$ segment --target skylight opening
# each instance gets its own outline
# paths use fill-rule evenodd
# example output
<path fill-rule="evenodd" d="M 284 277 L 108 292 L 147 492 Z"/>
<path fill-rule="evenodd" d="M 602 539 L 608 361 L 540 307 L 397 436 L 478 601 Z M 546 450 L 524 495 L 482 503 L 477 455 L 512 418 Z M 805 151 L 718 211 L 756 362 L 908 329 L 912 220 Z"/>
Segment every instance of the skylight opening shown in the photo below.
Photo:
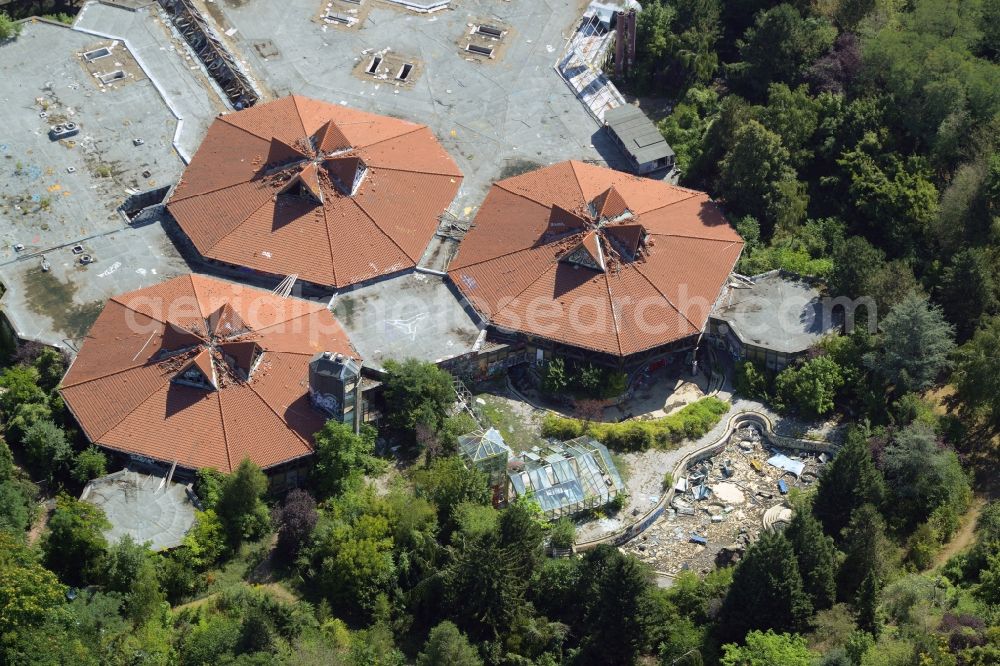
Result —
<path fill-rule="evenodd" d="M 106 47 L 102 47 L 91 51 L 83 53 L 83 57 L 88 63 L 111 55 L 111 50 Z"/>
<path fill-rule="evenodd" d="M 502 30 L 493 26 L 483 24 L 478 26 L 476 32 L 482 35 L 496 39 L 502 38 L 503 34 Z"/>
<path fill-rule="evenodd" d="M 401 67 L 397 74 L 396 78 L 401 81 L 406 81 L 410 75 L 413 69 L 413 63 L 404 63 Z"/>
<path fill-rule="evenodd" d="M 106 85 L 126 79 L 126 73 L 122 70 L 116 70 L 111 72 L 100 75 L 99 80 Z"/>
<path fill-rule="evenodd" d="M 375 56 L 370 63 L 366 71 L 369 74 L 374 75 L 376 72 L 382 61 L 381 56 Z"/>
<path fill-rule="evenodd" d="M 471 43 L 467 45 L 466 50 L 471 53 L 478 55 L 482 55 L 488 57 L 492 57 L 494 49 L 490 47 L 481 46 Z"/>

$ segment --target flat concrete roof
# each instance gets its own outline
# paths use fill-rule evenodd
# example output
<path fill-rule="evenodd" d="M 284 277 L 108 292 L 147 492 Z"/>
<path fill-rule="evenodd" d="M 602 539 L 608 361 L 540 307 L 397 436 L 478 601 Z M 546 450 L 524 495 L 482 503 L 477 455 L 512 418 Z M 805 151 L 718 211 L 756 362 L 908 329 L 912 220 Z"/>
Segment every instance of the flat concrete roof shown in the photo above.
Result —
<path fill-rule="evenodd" d="M 5 289 L 0 305 L 19 337 L 65 348 L 75 352 L 110 296 L 155 284 L 191 271 L 156 220 L 144 226 L 119 228 L 79 243 L 95 262 L 84 265 L 80 263 L 80 255 L 74 254 L 71 246 L 63 246 L 43 253 L 50 270 L 43 272 L 41 255 L 0 263 L 0 277 Z"/>
<path fill-rule="evenodd" d="M 184 485 L 172 482 L 168 484 L 163 476 L 144 473 L 129 469 L 125 469 L 91 481 L 85 488 L 80 498 L 101 508 L 112 526 L 104 535 L 110 543 L 117 543 L 124 535 L 129 535 L 139 544 L 149 542 L 152 550 L 157 551 L 181 546 L 183 538 L 194 523 L 196 506 L 188 495 Z"/>
<path fill-rule="evenodd" d="M 483 329 L 460 302 L 447 277 L 415 271 L 336 295 L 334 313 L 362 357 L 366 367 L 381 369 L 387 359 L 402 360 L 413 358 L 424 361 L 438 362 L 471 352 Z"/>
<path fill-rule="evenodd" d="M 130 194 L 172 185 L 185 167 L 180 152 L 197 146 L 204 128 L 224 106 L 197 66 L 188 64 L 155 5 L 136 11 L 91 2 L 81 13 L 76 28 L 40 21 L 25 22 L 20 37 L 0 45 L 0 99 L 4 106 L 4 131 L 0 139 L 0 278 L 6 290 L 1 305 L 19 336 L 74 348 L 66 342 L 83 335 L 109 296 L 154 283 L 188 270 L 154 215 L 149 225 L 131 230 L 117 210 Z M 76 123 L 80 133 L 62 140 L 50 140 L 49 127 L 68 122 Z M 96 261 L 84 267 L 70 248 L 78 244 Z M 103 84 L 98 75 L 122 71 L 119 82 Z M 83 53 L 106 47 L 108 54 L 88 62 Z M 43 255 L 52 268 L 47 274 L 40 271 Z"/>
<path fill-rule="evenodd" d="M 87 3 L 78 14 L 73 28 L 78 31 L 106 35 L 125 41 L 151 81 L 155 82 L 172 111 L 179 119 L 176 132 L 177 148 L 186 162 L 195 152 L 215 116 L 230 109 L 224 96 L 154 1 L 132 11 L 96 2 Z"/>
<path fill-rule="evenodd" d="M 642 110 L 631 104 L 626 104 L 606 111 L 604 117 L 605 121 L 610 129 L 618 136 L 626 150 L 631 154 L 638 164 L 645 164 L 669 157 L 674 156 L 674 152 L 655 125 Z"/>
<path fill-rule="evenodd" d="M 360 21 L 351 28 L 324 22 L 321 17 L 327 5 L 310 0 L 289 0 L 285 2 L 239 2 L 218 0 L 207 5 L 223 34 L 234 31 L 227 39 L 276 96 L 295 93 L 427 124 L 458 163 L 466 179 L 451 211 L 460 220 L 471 220 L 493 181 L 569 158 L 628 168 L 623 155 L 555 71 L 554 64 L 580 21 L 586 3 L 574 0 L 496 2 L 492 0 L 466 0 L 451 2 L 448 9 L 428 14 L 370 0 L 355 10 Z M 391 55 L 415 62 L 420 68 L 416 80 L 406 85 L 353 72 L 359 63 L 388 47 Z M 508 28 L 494 60 L 465 52 L 470 33 L 483 22 Z"/>
<path fill-rule="evenodd" d="M 785 353 L 797 353 L 808 349 L 825 335 L 838 329 L 833 313 L 826 307 L 817 288 L 810 282 L 798 277 L 774 271 L 751 278 L 752 286 L 735 279 L 731 281 L 726 293 L 711 316 L 725 322 L 743 343 Z"/>

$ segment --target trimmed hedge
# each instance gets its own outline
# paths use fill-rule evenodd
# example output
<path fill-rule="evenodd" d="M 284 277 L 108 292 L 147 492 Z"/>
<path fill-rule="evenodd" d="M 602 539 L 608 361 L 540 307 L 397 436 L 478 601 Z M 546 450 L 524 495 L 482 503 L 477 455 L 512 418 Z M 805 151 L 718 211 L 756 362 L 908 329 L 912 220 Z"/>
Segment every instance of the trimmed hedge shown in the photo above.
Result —
<path fill-rule="evenodd" d="M 542 436 L 565 440 L 572 439 L 584 435 L 590 435 L 615 451 L 642 451 L 652 447 L 667 448 L 687 439 L 696 439 L 710 430 L 729 409 L 729 404 L 715 397 L 706 397 L 681 409 L 676 413 L 659 419 L 642 421 L 634 420 L 617 423 L 585 422 L 576 419 L 547 415 L 542 426 Z"/>

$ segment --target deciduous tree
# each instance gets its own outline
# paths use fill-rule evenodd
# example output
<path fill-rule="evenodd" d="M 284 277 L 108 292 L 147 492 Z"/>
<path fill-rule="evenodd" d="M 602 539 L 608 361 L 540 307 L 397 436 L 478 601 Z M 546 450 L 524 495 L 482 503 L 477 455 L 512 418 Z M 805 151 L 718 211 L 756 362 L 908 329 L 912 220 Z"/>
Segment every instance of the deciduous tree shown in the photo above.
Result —
<path fill-rule="evenodd" d="M 724 652 L 721 662 L 723 666 L 803 666 L 810 666 L 818 655 L 808 649 L 805 639 L 801 635 L 784 633 L 777 634 L 769 629 L 767 632 L 753 631 L 746 636 L 744 645 L 727 644 L 722 647 Z"/>
<path fill-rule="evenodd" d="M 980 420 L 995 432 L 1000 431 L 1000 352 L 1000 314 L 987 319 L 970 341 L 966 342 L 959 350 L 956 371 L 954 376 L 958 398 L 966 414 L 976 420 Z"/>
<path fill-rule="evenodd" d="M 283 502 L 276 518 L 278 526 L 278 538 L 277 547 L 279 552 L 288 560 L 294 560 L 303 544 L 308 540 L 318 520 L 318 515 L 315 501 L 309 493 L 301 489 L 294 489 L 288 493 Z"/>
<path fill-rule="evenodd" d="M 89 503 L 77 500 L 66 495 L 60 495 L 57 499 L 57 505 L 48 523 L 48 531 L 42 542 L 45 566 L 59 575 L 61 579 L 68 584 L 77 586 L 100 581 L 107 545 L 103 532 L 111 527 L 101 509 Z"/>
<path fill-rule="evenodd" d="M 475 648 L 471 645 L 467 637 L 451 622 L 446 620 L 434 627 L 430 633 L 422 651 L 417 658 L 417 666 L 482 666 L 483 662 Z"/>
<path fill-rule="evenodd" d="M 797 366 L 790 366 L 779 373 L 775 380 L 775 388 L 780 404 L 784 407 L 811 417 L 821 416 L 831 411 L 835 405 L 834 400 L 844 383 L 843 372 L 839 365 L 829 356 L 820 356 Z"/>
<path fill-rule="evenodd" d="M 136 543 L 128 534 L 107 550 L 104 578 L 106 589 L 122 594 L 124 604 L 124 613 L 136 626 L 144 624 L 148 620 L 164 605 L 165 598 L 160 589 L 153 554 L 145 545 Z"/>
<path fill-rule="evenodd" d="M 360 434 L 355 434 L 350 425 L 330 419 L 314 436 L 316 459 L 312 474 L 312 481 L 320 498 L 335 496 L 350 488 L 355 487 L 365 474 L 377 471 L 381 467 L 378 460 L 374 455 L 377 434 L 374 428 L 366 424 L 361 429 Z"/>
<path fill-rule="evenodd" d="M 267 478 L 257 465 L 246 457 L 236 469 L 224 481 L 216 507 L 216 512 L 225 528 L 231 544 L 236 547 L 245 539 L 254 539 L 264 534 L 270 525 L 270 517 L 263 500 L 268 485 Z"/>

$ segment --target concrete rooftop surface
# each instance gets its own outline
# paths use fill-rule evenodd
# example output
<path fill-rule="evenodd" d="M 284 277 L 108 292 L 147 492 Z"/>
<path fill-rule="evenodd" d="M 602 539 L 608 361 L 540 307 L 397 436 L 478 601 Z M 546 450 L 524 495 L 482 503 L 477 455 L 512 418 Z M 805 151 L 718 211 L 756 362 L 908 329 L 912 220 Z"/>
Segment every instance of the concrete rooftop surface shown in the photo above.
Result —
<path fill-rule="evenodd" d="M 471 352 L 481 330 L 480 325 L 462 306 L 444 276 L 414 271 L 336 295 L 334 313 L 368 366 L 381 369 L 387 359 L 403 360 L 409 358 L 436 362 Z"/>
<path fill-rule="evenodd" d="M 338 0 L 327 3 L 310 0 L 216 0 L 203 5 L 258 80 L 275 96 L 296 93 L 429 125 L 458 164 L 466 178 L 452 211 L 461 220 L 471 219 L 492 181 L 569 158 L 623 166 L 622 155 L 553 68 L 567 38 L 579 24 L 586 2 L 567 0 L 497 2 L 493 0 L 452 0 L 448 8 L 428 14 L 412 12 L 386 2 L 364 0 L 360 6 Z M 464 51 L 474 27 L 482 22 L 508 31 L 496 46 L 493 60 Z M 352 10 L 360 20 L 351 27 L 325 22 L 321 17 L 327 10 L 347 17 Z M 392 66 L 392 72 L 372 76 L 363 72 L 378 53 Z M 396 61 L 415 64 L 410 81 L 396 84 Z"/>
<path fill-rule="evenodd" d="M 0 99 L 4 107 L 4 131 L 0 139 L 0 277 L 6 290 L 1 304 L 20 336 L 75 349 L 74 339 L 84 334 L 106 298 L 118 293 L 155 283 L 188 269 L 155 217 L 142 228 L 130 229 L 117 210 L 130 194 L 172 185 L 181 174 L 185 163 L 173 144 L 181 115 L 180 146 L 196 147 L 205 126 L 225 107 L 198 67 L 185 61 L 155 5 L 135 11 L 93 3 L 86 6 L 79 20 L 80 29 L 39 21 L 25 22 L 20 37 L 0 45 Z M 80 133 L 60 140 L 49 138 L 49 127 L 68 122 L 76 123 Z M 87 62 L 83 53 L 106 47 L 108 54 Z M 120 80 L 104 83 L 100 76 L 122 72 Z M 90 254 L 95 263 L 82 265 L 81 254 Z M 41 271 L 43 256 L 52 272 Z M 84 247 L 80 255 L 72 251 L 76 244 Z"/>
<path fill-rule="evenodd" d="M 753 287 L 732 287 L 711 315 L 726 322 L 744 343 L 767 348 L 778 352 L 795 353 L 803 351 L 837 328 L 837 320 L 825 305 L 820 293 L 812 284 L 799 278 L 774 271 L 753 277 Z"/>
<path fill-rule="evenodd" d="M 194 523 L 196 506 L 187 493 L 185 486 L 177 483 L 167 483 L 163 476 L 124 469 L 92 481 L 85 488 L 81 498 L 101 508 L 113 527 L 104 533 L 109 543 L 116 543 L 126 535 L 130 535 L 135 542 L 141 544 L 148 542 L 153 552 L 180 546 L 185 535 Z"/>

